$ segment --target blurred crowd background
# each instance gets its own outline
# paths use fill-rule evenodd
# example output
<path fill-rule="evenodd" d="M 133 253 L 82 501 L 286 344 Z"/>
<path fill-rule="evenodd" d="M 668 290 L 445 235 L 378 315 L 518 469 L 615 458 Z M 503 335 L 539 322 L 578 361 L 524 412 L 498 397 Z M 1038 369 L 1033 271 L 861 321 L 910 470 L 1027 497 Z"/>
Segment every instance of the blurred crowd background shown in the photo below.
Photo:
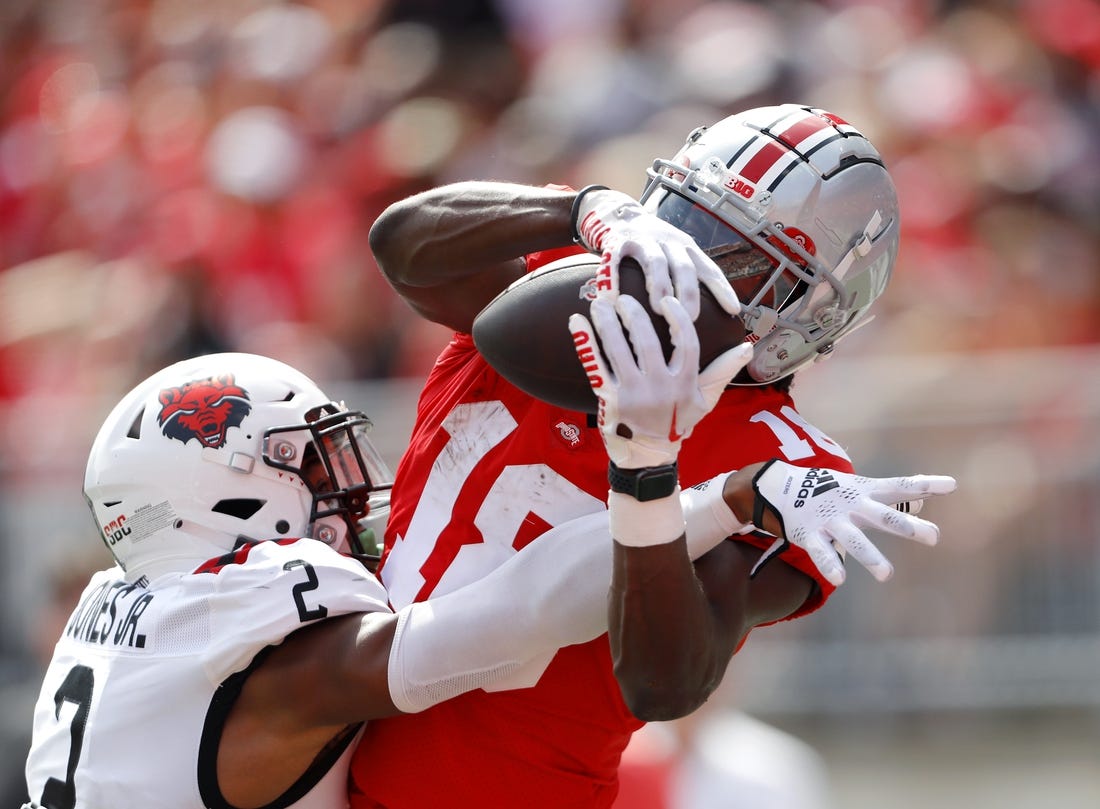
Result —
<path fill-rule="evenodd" d="M 995 790 L 1001 806 L 1093 806 L 1100 800 L 1100 7 L 1095 0 L 777 0 L 770 2 L 643 0 L 6 0 L 0 6 L 0 652 L 0 712 L 14 751 L 30 723 L 27 702 L 77 581 L 106 560 L 78 491 L 87 447 L 113 400 L 151 371 L 190 354 L 231 349 L 269 354 L 297 366 L 375 416 L 377 441 L 395 462 L 408 431 L 411 400 L 448 333 L 413 316 L 378 276 L 365 239 L 370 222 L 387 204 L 416 191 L 461 178 L 606 185 L 638 194 L 652 159 L 674 155 L 689 130 L 748 107 L 794 100 L 829 109 L 858 126 L 883 153 L 899 188 L 903 228 L 900 262 L 874 322 L 844 343 L 837 357 L 801 375 L 796 388 L 803 413 L 844 443 L 867 473 L 936 472 L 959 476 L 963 491 L 932 510 L 946 537 L 937 550 L 884 546 L 900 573 L 886 586 L 854 573 L 832 610 L 751 641 L 715 721 L 731 722 L 737 705 L 808 738 L 843 806 L 911 805 L 877 790 L 905 782 L 915 805 L 929 805 L 927 766 L 937 768 L 947 807 L 968 790 Z M 736 736 L 680 732 L 662 760 L 683 763 L 695 740 Z M 953 721 L 1019 722 L 973 742 Z M 975 756 L 1018 741 L 988 780 Z"/>

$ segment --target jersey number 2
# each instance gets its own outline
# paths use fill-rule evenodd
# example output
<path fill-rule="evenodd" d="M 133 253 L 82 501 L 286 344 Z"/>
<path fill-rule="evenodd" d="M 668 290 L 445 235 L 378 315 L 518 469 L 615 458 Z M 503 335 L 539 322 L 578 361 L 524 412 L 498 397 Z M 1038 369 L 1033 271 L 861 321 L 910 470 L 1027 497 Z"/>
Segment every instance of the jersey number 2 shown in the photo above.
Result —
<path fill-rule="evenodd" d="M 300 619 L 303 623 L 324 618 L 328 615 L 327 609 L 323 604 L 313 608 L 307 607 L 303 596 L 305 592 L 316 590 L 319 584 L 315 570 L 311 564 L 299 559 L 285 563 L 283 569 L 289 571 L 296 567 L 302 567 L 306 575 L 306 581 L 297 583 L 292 589 L 293 595 Z"/>

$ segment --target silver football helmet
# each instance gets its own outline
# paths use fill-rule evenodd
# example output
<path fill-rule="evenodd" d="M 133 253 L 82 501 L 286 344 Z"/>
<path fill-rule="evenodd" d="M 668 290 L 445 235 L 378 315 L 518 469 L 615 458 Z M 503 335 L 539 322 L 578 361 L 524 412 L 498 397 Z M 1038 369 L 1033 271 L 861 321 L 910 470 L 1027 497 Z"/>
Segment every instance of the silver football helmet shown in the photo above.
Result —
<path fill-rule="evenodd" d="M 690 234 L 724 270 L 744 306 L 743 317 L 755 349 L 753 359 L 735 382 L 742 384 L 771 384 L 830 351 L 838 340 L 863 323 L 871 303 L 884 291 L 896 258 L 899 234 L 898 203 L 894 185 L 878 152 L 860 132 L 836 115 L 808 106 L 789 104 L 751 109 L 694 131 L 674 158 L 655 160 L 641 201 L 647 209 Z"/>
<path fill-rule="evenodd" d="M 106 545 L 130 580 L 190 569 L 252 541 L 310 536 L 347 553 L 370 557 L 372 533 L 382 537 L 393 475 L 366 435 L 372 424 L 364 414 L 334 403 L 308 377 L 281 362 L 251 354 L 225 353 L 197 357 L 174 364 L 141 382 L 112 410 L 95 439 L 86 468 L 84 492 Z"/>

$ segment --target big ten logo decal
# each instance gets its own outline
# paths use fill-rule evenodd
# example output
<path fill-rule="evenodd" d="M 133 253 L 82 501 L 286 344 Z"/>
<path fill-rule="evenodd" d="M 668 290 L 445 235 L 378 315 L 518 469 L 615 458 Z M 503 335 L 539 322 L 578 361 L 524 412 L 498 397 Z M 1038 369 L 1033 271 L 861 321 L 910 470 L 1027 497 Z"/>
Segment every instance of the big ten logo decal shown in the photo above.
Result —
<path fill-rule="evenodd" d="M 745 199 L 751 199 L 755 191 L 755 187 L 751 184 L 740 178 L 732 177 L 727 178 L 724 184 L 727 188 Z"/>

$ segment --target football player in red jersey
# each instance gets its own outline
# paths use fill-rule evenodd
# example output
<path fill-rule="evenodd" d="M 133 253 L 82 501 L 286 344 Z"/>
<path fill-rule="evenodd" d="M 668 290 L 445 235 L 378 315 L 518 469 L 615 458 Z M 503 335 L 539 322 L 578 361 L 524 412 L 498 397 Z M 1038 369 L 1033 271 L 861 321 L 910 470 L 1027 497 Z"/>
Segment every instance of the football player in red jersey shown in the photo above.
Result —
<path fill-rule="evenodd" d="M 681 446 L 671 485 L 693 486 L 729 470 L 762 465 L 756 488 L 780 499 L 805 487 L 789 466 L 830 468 L 846 479 L 853 467 L 843 448 L 799 415 L 789 391 L 790 376 L 858 325 L 888 280 L 897 250 L 898 214 L 894 187 L 875 148 L 851 124 L 818 109 L 787 105 L 751 110 L 694 132 L 674 159 L 655 162 L 642 202 L 601 187 L 572 190 L 486 182 L 461 182 L 415 195 L 388 208 L 371 229 L 371 244 L 384 275 L 419 314 L 457 331 L 429 375 L 420 399 L 410 445 L 398 467 L 380 574 L 395 608 L 443 594 L 487 574 L 555 524 L 604 509 L 609 495 L 607 436 L 583 414 L 554 408 L 519 391 L 498 375 L 476 351 L 469 333 L 475 314 L 512 280 L 574 249 L 599 253 L 614 275 L 620 257 L 632 256 L 642 265 L 654 310 L 673 294 L 691 319 L 698 313 L 700 283 L 734 316 L 742 316 L 754 347 L 753 358 Z M 804 615 L 820 607 L 844 577 L 838 545 L 884 580 L 891 566 L 874 548 L 846 530 L 810 520 L 786 529 L 786 542 L 756 533 L 734 534 L 674 579 L 663 565 L 650 570 L 650 587 L 612 616 L 650 609 L 654 637 L 676 639 L 691 655 L 632 648 L 632 635 L 617 635 L 615 662 L 607 637 L 572 646 L 518 672 L 504 685 L 517 691 L 474 691 L 419 713 L 370 723 L 353 759 L 350 798 L 353 807 L 493 806 L 606 807 L 615 799 L 618 759 L 632 732 L 646 720 L 673 718 L 694 710 L 715 689 L 731 657 L 754 627 Z M 667 551 L 659 546 L 616 553 L 616 562 Z M 638 493 L 628 466 L 615 494 Z M 683 595 L 693 586 L 702 594 L 685 618 Z"/>

